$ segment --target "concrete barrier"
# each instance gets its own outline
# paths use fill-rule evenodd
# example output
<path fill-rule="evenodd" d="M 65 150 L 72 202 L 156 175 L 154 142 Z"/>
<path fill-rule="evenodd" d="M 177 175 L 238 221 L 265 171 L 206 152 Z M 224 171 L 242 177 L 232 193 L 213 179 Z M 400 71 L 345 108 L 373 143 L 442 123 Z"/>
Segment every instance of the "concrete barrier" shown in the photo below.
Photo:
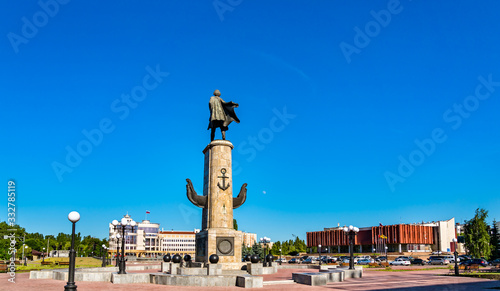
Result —
<path fill-rule="evenodd" d="M 247 272 L 251 275 L 258 275 L 273 274 L 277 272 L 278 270 L 278 266 L 276 265 L 271 266 L 273 267 L 263 267 L 263 264 L 261 263 L 247 263 Z"/>
<path fill-rule="evenodd" d="M 246 288 L 262 288 L 263 286 L 263 277 L 247 275 L 241 275 L 237 276 L 236 286 Z"/>
<path fill-rule="evenodd" d="M 146 273 L 134 273 L 122 274 L 112 273 L 111 276 L 111 282 L 115 284 L 120 284 L 141 283 L 151 283 L 150 274 Z"/>
<path fill-rule="evenodd" d="M 53 279 L 53 271 L 30 271 L 30 274 L 29 279 Z"/>
<path fill-rule="evenodd" d="M 341 270 L 337 270 L 331 269 L 333 270 L 320 270 L 320 274 L 321 273 L 327 274 L 328 278 L 328 282 L 340 282 L 344 281 L 345 277 L 345 271 Z"/>
<path fill-rule="evenodd" d="M 160 274 L 150 274 L 151 278 L 151 283 L 164 285 L 183 286 L 193 286 L 204 287 L 208 286 L 227 287 L 232 287 L 236 286 L 237 282 L 237 276 L 224 275 L 218 276 L 210 276 L 202 275 L 204 276 L 190 275 L 192 276 L 184 275 Z"/>
<path fill-rule="evenodd" d="M 297 283 L 313 286 L 317 286 L 326 285 L 328 282 L 328 274 L 324 273 L 292 273 L 292 279 Z"/>

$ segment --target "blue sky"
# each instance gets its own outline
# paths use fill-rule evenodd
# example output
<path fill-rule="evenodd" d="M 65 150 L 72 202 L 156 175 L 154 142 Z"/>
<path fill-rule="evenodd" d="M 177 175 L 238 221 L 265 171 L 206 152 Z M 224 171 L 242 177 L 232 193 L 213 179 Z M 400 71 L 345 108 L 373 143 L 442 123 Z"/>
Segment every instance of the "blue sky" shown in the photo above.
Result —
<path fill-rule="evenodd" d="M 226 136 L 233 143 L 234 185 L 248 184 L 247 202 L 233 212 L 241 230 L 280 240 L 337 225 L 365 226 L 449 219 L 454 216 L 459 222 L 472 217 L 477 206 L 490 210 L 490 220 L 500 219 L 500 114 L 500 24 L 499 20 L 500 2 L 446 1 L 430 4 L 423 1 L 185 1 L 59 1 L 41 0 L 41 4 L 26 2 L 5 2 L 0 10 L 1 96 L 0 173 L 6 189 L 9 179 L 16 179 L 16 220 L 29 231 L 50 234 L 72 231 L 66 215 L 73 210 L 81 212 L 76 231 L 106 238 L 108 223 L 128 212 L 135 220 L 141 220 L 149 209 L 149 218 L 166 229 L 187 230 L 201 227 L 201 210 L 186 200 L 185 179 L 190 177 L 198 193 L 202 193 L 203 148 L 210 142 L 208 101 L 214 90 L 219 88 L 223 99 L 241 104 L 237 111 L 241 124 L 231 124 Z M 7 220 L 7 201 L 0 206 L 1 220 Z M 71 151 L 80 152 L 79 158 L 72 156 Z"/>

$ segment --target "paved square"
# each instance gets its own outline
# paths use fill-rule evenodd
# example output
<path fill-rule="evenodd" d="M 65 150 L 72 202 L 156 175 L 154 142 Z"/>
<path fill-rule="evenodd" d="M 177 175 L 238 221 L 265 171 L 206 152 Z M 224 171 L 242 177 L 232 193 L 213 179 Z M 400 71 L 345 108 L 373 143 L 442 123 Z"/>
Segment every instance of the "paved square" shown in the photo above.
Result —
<path fill-rule="evenodd" d="M 291 269 L 280 269 L 277 274 L 264 275 L 264 287 L 253 290 L 377 290 L 430 290 L 451 291 L 458 290 L 462 291 L 469 290 L 493 290 L 488 288 L 496 287 L 500 289 L 500 281 L 494 280 L 460 277 L 440 276 L 448 273 L 447 269 L 423 271 L 391 272 L 365 270 L 363 278 L 357 279 L 349 279 L 343 282 L 324 285 L 315 287 L 293 283 L 291 279 L 294 272 L 317 272 L 317 270 Z M 123 285 L 99 282 L 76 282 L 79 291 L 92 290 L 138 290 L 144 291 L 163 290 L 244 290 L 239 287 L 187 287 L 146 284 L 137 284 Z M 0 290 L 12 291 L 25 290 L 37 290 L 41 291 L 64 290 L 65 281 L 43 279 L 30 281 L 28 273 L 17 273 L 15 285 L 7 281 L 10 276 L 4 272 L 0 276 Z M 147 270 L 151 272 L 159 272 L 159 270 Z"/>

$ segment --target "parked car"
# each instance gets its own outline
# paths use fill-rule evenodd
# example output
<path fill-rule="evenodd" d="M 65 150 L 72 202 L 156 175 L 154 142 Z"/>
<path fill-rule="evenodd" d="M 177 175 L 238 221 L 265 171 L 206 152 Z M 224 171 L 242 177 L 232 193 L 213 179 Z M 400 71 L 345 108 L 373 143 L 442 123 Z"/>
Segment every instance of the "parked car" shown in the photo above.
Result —
<path fill-rule="evenodd" d="M 409 260 L 405 260 L 405 259 L 400 258 L 398 259 L 394 260 L 396 261 L 392 261 L 388 264 L 393 265 L 399 265 L 408 266 L 410 265 L 410 261 Z"/>
<path fill-rule="evenodd" d="M 445 258 L 442 256 L 438 256 L 440 257 L 435 257 L 430 260 L 429 263 L 429 264 L 434 265 L 445 265 L 449 264 L 449 261 Z"/>
<path fill-rule="evenodd" d="M 472 260 L 467 260 L 463 262 L 460 263 L 460 265 L 470 266 L 473 265 L 480 265 L 484 267 L 486 267 L 488 263 L 483 259 L 470 259 Z"/>
<path fill-rule="evenodd" d="M 311 258 L 307 258 L 303 260 L 302 263 L 305 264 L 309 264 L 313 263 L 313 259 Z"/>
<path fill-rule="evenodd" d="M 325 263 L 329 264 L 330 263 L 336 263 L 336 259 L 332 258 L 330 258 L 326 260 Z"/>
<path fill-rule="evenodd" d="M 414 259 L 409 262 L 413 265 L 424 265 L 427 263 L 424 260 L 420 259 Z"/>
<path fill-rule="evenodd" d="M 500 258 L 498 258 L 494 260 L 489 262 L 489 265 L 493 266 L 500 265 Z"/>
<path fill-rule="evenodd" d="M 456 263 L 455 262 L 455 258 L 454 255 L 445 255 L 444 257 L 452 264 Z M 460 262 L 461 261 L 459 257 L 457 257 L 457 262 Z"/>
<path fill-rule="evenodd" d="M 285 263 L 288 261 L 286 259 L 282 257 L 283 258 L 279 258 L 275 261 L 277 262 L 280 263 L 278 262 Z"/>
<path fill-rule="evenodd" d="M 458 256 L 460 259 L 460 261 L 464 261 L 472 259 L 470 256 L 464 255 L 460 255 Z"/>
<path fill-rule="evenodd" d="M 288 263 L 291 264 L 300 264 L 300 260 L 297 258 L 293 258 L 289 260 Z"/>
<path fill-rule="evenodd" d="M 411 261 L 412 257 L 406 256 L 400 256 L 395 259 L 402 259 L 406 260 Z"/>
<path fill-rule="evenodd" d="M 387 257 L 385 256 L 379 256 L 374 260 L 381 262 L 388 260 L 387 259 Z"/>
<path fill-rule="evenodd" d="M 373 262 L 372 261 L 372 260 L 364 258 L 359 260 L 358 260 L 357 264 L 362 265 L 367 265 Z"/>

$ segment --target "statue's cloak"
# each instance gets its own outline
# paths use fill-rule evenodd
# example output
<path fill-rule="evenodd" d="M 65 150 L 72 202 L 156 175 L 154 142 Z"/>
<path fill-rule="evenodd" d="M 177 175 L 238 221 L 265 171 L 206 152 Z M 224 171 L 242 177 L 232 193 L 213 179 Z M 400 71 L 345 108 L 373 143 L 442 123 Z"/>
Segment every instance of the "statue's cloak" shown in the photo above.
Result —
<path fill-rule="evenodd" d="M 209 124 L 208 129 L 220 127 L 227 131 L 229 124 L 233 121 L 239 123 L 240 121 L 236 115 L 234 109 L 237 104 L 233 102 L 226 102 L 221 98 L 217 96 L 212 96 L 209 101 L 210 115 Z"/>

